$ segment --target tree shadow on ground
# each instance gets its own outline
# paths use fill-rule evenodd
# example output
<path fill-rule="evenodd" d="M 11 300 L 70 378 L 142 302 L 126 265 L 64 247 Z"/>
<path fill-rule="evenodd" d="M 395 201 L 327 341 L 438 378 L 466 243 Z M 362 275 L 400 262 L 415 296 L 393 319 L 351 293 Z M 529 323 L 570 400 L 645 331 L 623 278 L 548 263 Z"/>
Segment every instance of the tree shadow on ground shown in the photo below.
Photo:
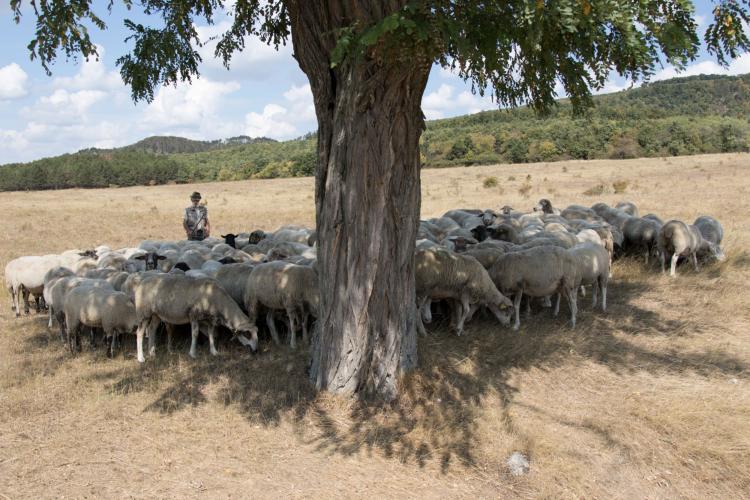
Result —
<path fill-rule="evenodd" d="M 536 308 L 531 318 L 523 318 L 521 331 L 515 332 L 486 317 L 477 317 L 461 338 L 441 326 L 419 340 L 420 368 L 402 378 L 400 399 L 388 404 L 365 399 L 345 401 L 316 393 L 307 376 L 308 356 L 304 349 L 290 350 L 287 346 L 275 347 L 265 340 L 256 356 L 231 343 L 224 346 L 220 357 L 210 357 L 203 347 L 197 360 L 186 358 L 187 344 L 178 345 L 173 354 L 161 352 L 142 366 L 134 365 L 108 386 L 112 392 L 154 391 L 157 397 L 143 410 L 168 414 L 211 402 L 234 406 L 249 421 L 271 428 L 290 421 L 301 441 L 321 453 L 347 456 L 363 453 L 380 453 L 387 457 L 423 466 L 435 462 L 444 472 L 453 467 L 477 464 L 475 450 L 479 448 L 479 421 L 488 397 L 500 402 L 503 425 L 514 435 L 514 423 L 509 411 L 518 389 L 510 382 L 510 375 L 531 369 L 552 370 L 570 363 L 571 356 L 605 366 L 615 374 L 642 372 L 662 374 L 691 372 L 701 376 L 724 374 L 742 378 L 747 372 L 745 361 L 720 349 L 704 352 L 683 352 L 669 348 L 648 348 L 649 342 L 637 342 L 639 336 L 665 337 L 700 335 L 711 325 L 704 319 L 669 320 L 653 310 L 643 309 L 636 299 L 656 285 L 619 281 L 610 286 L 610 307 L 605 315 L 591 309 L 589 298 L 581 299 L 579 325 L 571 330 L 565 307 L 558 318 L 552 318 L 549 310 Z M 623 447 L 590 421 L 589 430 L 599 435 L 604 442 Z M 570 426 L 588 424 L 561 422 Z M 134 349 L 132 343 L 122 349 Z"/>

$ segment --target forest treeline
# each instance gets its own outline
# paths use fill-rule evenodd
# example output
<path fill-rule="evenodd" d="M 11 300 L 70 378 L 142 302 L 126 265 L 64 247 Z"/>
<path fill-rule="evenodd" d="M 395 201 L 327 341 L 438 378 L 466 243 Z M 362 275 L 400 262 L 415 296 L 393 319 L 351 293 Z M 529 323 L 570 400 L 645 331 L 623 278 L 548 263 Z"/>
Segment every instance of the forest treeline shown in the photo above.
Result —
<path fill-rule="evenodd" d="M 421 160 L 426 168 L 447 166 L 610 158 L 615 159 L 748 151 L 750 144 L 750 74 L 738 76 L 696 76 L 662 81 L 611 94 L 594 97 L 595 106 L 578 116 L 565 99 L 546 116 L 540 118 L 529 108 L 489 111 L 453 118 L 429 121 L 420 143 Z M 254 139 L 242 136 L 218 141 L 194 141 L 177 137 L 151 137 L 127 147 L 109 150 L 90 149 L 27 163 L 0 165 L 0 191 L 141 185 L 235 180 L 313 175 L 315 165 L 315 134 L 308 134 L 295 140 L 279 142 L 264 138 Z"/>

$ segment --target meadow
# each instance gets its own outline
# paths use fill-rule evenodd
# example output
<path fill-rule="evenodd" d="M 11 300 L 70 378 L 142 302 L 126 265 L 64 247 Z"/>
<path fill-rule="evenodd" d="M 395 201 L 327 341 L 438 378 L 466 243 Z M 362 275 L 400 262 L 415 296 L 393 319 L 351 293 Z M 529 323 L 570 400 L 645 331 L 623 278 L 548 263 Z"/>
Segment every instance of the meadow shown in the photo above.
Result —
<path fill-rule="evenodd" d="M 132 336 L 114 360 L 101 349 L 72 356 L 48 328 L 46 314 L 14 318 L 5 289 L 0 299 L 0 498 L 79 497 L 222 497 L 617 498 L 750 498 L 750 183 L 750 154 L 728 154 L 683 157 L 520 164 L 423 170 L 422 217 L 437 216 L 452 208 L 530 208 L 542 197 L 559 206 L 631 200 L 645 213 L 692 222 L 698 215 L 711 214 L 724 224 L 726 261 L 695 270 L 683 265 L 672 280 L 634 257 L 616 260 L 606 314 L 591 310 L 588 298 L 579 301 L 579 324 L 571 330 L 565 308 L 557 319 L 539 307 L 516 333 L 486 316 L 475 318 L 457 338 L 438 317 L 419 341 L 420 368 L 401 379 L 401 397 L 391 405 L 316 394 L 307 380 L 305 350 L 276 347 L 264 336 L 256 356 L 225 340 L 215 358 L 201 345 L 197 361 L 188 358 L 186 342 L 138 367 Z M 144 239 L 182 238 L 181 217 L 191 191 L 199 190 L 207 201 L 214 235 L 292 224 L 314 225 L 313 178 L 292 178 L 200 184 L 82 190 L 0 193 L 5 237 L 0 240 L 0 264 L 17 257 L 106 244 L 114 248 L 133 245 Z M 514 450 L 526 453 L 531 463 L 529 474 L 513 477 L 504 463 Z"/>

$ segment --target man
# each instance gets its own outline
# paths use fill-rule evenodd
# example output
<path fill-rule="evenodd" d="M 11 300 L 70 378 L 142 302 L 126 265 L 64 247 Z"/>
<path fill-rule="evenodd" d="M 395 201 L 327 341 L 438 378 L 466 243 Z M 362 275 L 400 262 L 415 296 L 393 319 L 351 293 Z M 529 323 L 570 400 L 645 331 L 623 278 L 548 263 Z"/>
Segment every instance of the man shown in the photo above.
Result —
<path fill-rule="evenodd" d="M 183 224 L 188 240 L 202 241 L 210 235 L 210 224 L 208 218 L 207 209 L 205 205 L 199 205 L 201 198 L 200 192 L 193 192 L 190 197 L 192 206 L 186 208 L 184 215 Z"/>

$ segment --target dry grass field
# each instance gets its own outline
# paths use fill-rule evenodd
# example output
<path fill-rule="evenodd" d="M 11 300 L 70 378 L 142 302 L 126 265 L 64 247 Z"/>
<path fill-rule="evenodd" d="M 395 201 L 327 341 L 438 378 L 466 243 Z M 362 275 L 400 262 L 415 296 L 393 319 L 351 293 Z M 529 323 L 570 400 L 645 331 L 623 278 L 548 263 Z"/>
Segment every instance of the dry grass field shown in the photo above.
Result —
<path fill-rule="evenodd" d="M 566 309 L 554 320 L 548 310 L 536 310 L 517 333 L 486 318 L 476 318 L 459 339 L 438 321 L 420 342 L 420 368 L 402 380 L 402 397 L 392 406 L 315 394 L 307 382 L 304 349 L 274 348 L 264 336 L 258 356 L 224 341 L 215 359 L 200 345 L 198 360 L 190 360 L 184 343 L 171 355 L 163 349 L 142 367 L 136 363 L 133 338 L 113 361 L 101 350 L 86 349 L 74 359 L 47 328 L 43 314 L 14 319 L 3 290 L 0 313 L 0 498 L 81 497 L 246 497 L 683 498 L 750 498 L 750 155 L 715 155 L 698 157 L 487 166 L 423 171 L 423 216 L 438 216 L 450 208 L 511 206 L 528 209 L 545 196 L 557 206 L 633 200 L 643 212 L 691 221 L 700 214 L 713 214 L 724 223 L 727 261 L 695 271 L 684 265 L 673 280 L 631 258 L 616 261 L 607 314 L 593 313 L 586 298 L 575 331 L 566 323 Z M 214 233 L 276 227 L 286 223 L 314 224 L 313 179 L 283 179 L 194 185 L 0 194 L 5 236 L 0 242 L 1 267 L 13 257 L 107 244 L 114 247 L 136 244 L 141 238 L 182 238 L 181 213 L 191 191 L 200 190 L 208 201 Z M 504 461 L 515 450 L 530 456 L 530 473 L 520 477 L 510 475 Z M 625 193 L 612 193 L 615 181 L 627 181 Z M 497 178 L 497 186 L 483 187 L 490 176 Z"/>

